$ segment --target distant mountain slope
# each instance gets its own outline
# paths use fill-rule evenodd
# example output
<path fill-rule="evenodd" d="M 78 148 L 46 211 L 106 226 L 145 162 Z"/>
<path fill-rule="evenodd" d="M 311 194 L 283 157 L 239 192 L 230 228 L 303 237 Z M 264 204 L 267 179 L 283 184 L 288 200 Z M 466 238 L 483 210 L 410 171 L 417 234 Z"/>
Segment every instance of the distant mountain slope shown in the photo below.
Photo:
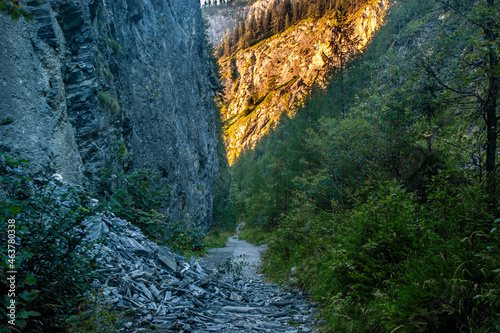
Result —
<path fill-rule="evenodd" d="M 238 2 L 226 4 L 206 6 L 202 7 L 202 14 L 207 26 L 206 30 L 209 42 L 215 46 L 221 41 L 228 29 L 233 29 L 235 26 L 237 21 L 245 18 L 249 10 L 250 6 L 249 1 L 236 1 Z"/>
<path fill-rule="evenodd" d="M 291 115 L 295 112 L 296 108 L 311 90 L 314 84 L 322 82 L 335 60 L 329 63 L 326 58 L 332 58 L 332 52 L 329 46 L 332 36 L 331 27 L 334 23 L 332 16 L 326 16 L 317 20 L 307 19 L 281 33 L 266 39 L 254 46 L 240 51 L 231 56 L 219 59 L 221 79 L 224 88 L 222 102 L 222 117 L 226 124 L 225 131 L 225 140 L 228 158 L 231 164 L 243 150 L 254 147 L 260 138 L 276 126 L 281 115 L 286 112 Z M 378 27 L 382 24 L 389 5 L 389 0 L 375 0 L 363 5 L 350 17 L 355 23 L 356 29 L 355 33 L 360 39 L 357 49 L 362 50 Z"/>

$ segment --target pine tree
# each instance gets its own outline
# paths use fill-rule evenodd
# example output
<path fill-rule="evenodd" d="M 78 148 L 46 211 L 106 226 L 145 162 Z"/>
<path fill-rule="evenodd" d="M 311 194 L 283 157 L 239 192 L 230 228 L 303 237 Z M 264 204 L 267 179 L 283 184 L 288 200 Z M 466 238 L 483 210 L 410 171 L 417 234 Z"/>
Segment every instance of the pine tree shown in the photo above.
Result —
<path fill-rule="evenodd" d="M 227 57 L 231 55 L 232 36 L 231 31 L 228 29 L 226 33 L 226 37 L 224 39 L 224 44 L 223 53 L 224 57 Z"/>
<path fill-rule="evenodd" d="M 246 34 L 246 26 L 245 22 L 241 22 L 240 29 L 240 33 L 239 31 L 240 37 L 240 38 L 238 46 L 237 45 L 238 50 L 245 48 L 246 40 L 245 42 Z"/>
<path fill-rule="evenodd" d="M 308 7 L 307 17 L 312 18 L 318 18 L 319 16 L 319 11 L 318 4 L 316 0 L 311 0 Z"/>
<path fill-rule="evenodd" d="M 285 19 L 284 28 L 285 30 L 289 28 L 291 25 L 290 16 L 287 12 Z"/>
<path fill-rule="evenodd" d="M 234 30 L 233 41 L 233 52 L 237 52 L 238 51 L 238 47 L 241 35 L 240 34 L 240 25 L 238 20 L 237 22 Z"/>
<path fill-rule="evenodd" d="M 243 48 L 246 48 L 252 45 L 255 39 L 254 28 L 253 30 L 252 23 L 252 19 L 251 19 L 246 22 L 245 33 L 244 39 Z"/>
<path fill-rule="evenodd" d="M 292 22 L 293 24 L 297 24 L 300 20 L 299 5 L 299 0 L 295 0 L 293 1 L 292 10 Z"/>
<path fill-rule="evenodd" d="M 262 33 L 265 39 L 268 35 L 271 30 L 272 15 L 272 11 L 270 10 L 266 10 L 265 14 L 263 16 L 263 22 L 262 27 L 263 25 Z"/>
<path fill-rule="evenodd" d="M 280 30 L 279 28 L 280 24 L 279 23 L 279 13 L 275 11 L 271 11 L 271 31 L 272 35 L 278 34 Z"/>
<path fill-rule="evenodd" d="M 254 15 L 251 15 L 249 22 L 249 42 L 250 46 L 256 43 L 259 35 L 260 34 L 258 30 L 258 25 Z"/>

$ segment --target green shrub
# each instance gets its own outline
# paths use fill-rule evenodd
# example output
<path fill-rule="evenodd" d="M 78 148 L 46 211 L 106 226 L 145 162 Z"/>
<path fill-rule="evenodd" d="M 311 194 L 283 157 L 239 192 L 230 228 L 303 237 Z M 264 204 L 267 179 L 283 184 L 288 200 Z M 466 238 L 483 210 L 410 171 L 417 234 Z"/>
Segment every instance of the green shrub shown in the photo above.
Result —
<path fill-rule="evenodd" d="M 75 314 L 69 317 L 66 322 L 68 331 L 73 332 L 98 333 L 112 333 L 119 332 L 125 323 L 134 319 L 131 314 L 113 309 L 112 305 L 107 302 L 101 297 L 91 294 L 81 304 Z"/>
<path fill-rule="evenodd" d="M 188 255 L 200 253 L 206 249 L 205 234 L 197 227 L 192 225 L 192 222 L 183 220 L 178 220 L 172 222 L 165 226 L 165 243 L 175 251 L 184 255 Z"/>
<path fill-rule="evenodd" d="M 234 231 L 229 231 L 221 230 L 214 228 L 212 228 L 209 233 L 205 236 L 204 242 L 206 246 L 206 249 L 213 248 L 218 248 L 225 247 L 228 238 L 234 235 Z"/>
<path fill-rule="evenodd" d="M 321 213 L 304 199 L 302 205 L 282 220 L 264 257 L 264 272 L 274 279 L 285 281 L 289 278 L 291 269 L 295 266 L 294 283 L 311 290 L 313 299 L 323 304 L 322 313 L 327 322 L 325 330 L 335 332 L 390 332 L 398 328 L 405 332 L 461 331 L 465 328 L 480 332 L 494 332 L 489 328 L 498 326 L 500 318 L 496 310 L 500 307 L 499 292 L 500 238 L 496 228 L 500 222 L 492 217 L 486 208 L 486 195 L 476 186 L 462 184 L 456 187 L 449 172 L 435 177 L 428 189 L 426 205 L 422 205 L 416 195 L 393 182 L 366 184 L 361 199 L 352 209 L 330 213 Z"/>
<path fill-rule="evenodd" d="M 140 228 L 150 239 L 163 244 L 167 241 L 168 235 L 166 229 L 168 218 L 160 212 L 164 206 L 165 200 L 170 194 L 167 185 L 162 183 L 160 174 L 147 166 L 131 173 L 118 172 L 114 172 L 110 170 L 104 170 L 102 177 L 102 185 L 109 190 L 104 191 L 105 207 L 112 211 L 118 216 L 129 221 Z M 119 145 L 120 153 L 126 154 L 126 147 L 122 144 Z"/>
<path fill-rule="evenodd" d="M 247 241 L 251 243 L 256 245 L 260 245 L 268 243 L 272 235 L 272 233 L 268 231 L 260 229 L 255 227 L 249 226 L 240 231 L 239 236 L 239 238 Z"/>
<path fill-rule="evenodd" d="M 98 92 L 98 94 L 99 100 L 101 105 L 104 109 L 112 111 L 116 113 L 120 111 L 120 106 L 118 102 L 115 97 L 111 96 L 109 93 L 100 91 L 102 92 Z"/>
<path fill-rule="evenodd" d="M 25 9 L 26 8 L 22 5 L 18 3 L 20 2 L 13 0 L 0 0 L 0 11 L 7 13 L 9 15 L 11 15 L 12 19 L 13 19 L 17 21 L 20 17 L 24 17 L 27 21 L 33 19 L 33 13 Z M 35 0 L 30 0 L 27 2 L 33 2 L 37 0 Z"/>
<path fill-rule="evenodd" d="M 22 175 L 25 162 L 0 154 L 0 186 L 6 194 L 0 203 L 0 224 L 2 244 L 7 244 L 6 234 L 8 219 L 15 219 L 16 251 L 15 263 L 9 261 L 7 246 L 0 247 L 1 259 L 0 284 L 1 294 L 6 296 L 1 300 L 3 306 L 0 309 L 0 321 L 7 323 L 5 308 L 8 299 L 7 271 L 11 268 L 8 264 L 13 263 L 17 271 L 16 278 L 16 327 L 23 331 L 51 332 L 62 331 L 64 327 L 64 320 L 77 306 L 89 287 L 93 262 L 85 252 L 85 244 L 81 221 L 91 213 L 87 208 L 89 200 L 79 188 L 57 184 L 48 177 L 54 170 L 48 167 L 45 175 L 34 180 Z"/>
<path fill-rule="evenodd" d="M 116 40 L 110 37 L 107 38 L 107 43 L 110 48 L 115 52 L 113 53 L 118 53 L 122 48 L 121 44 Z"/>

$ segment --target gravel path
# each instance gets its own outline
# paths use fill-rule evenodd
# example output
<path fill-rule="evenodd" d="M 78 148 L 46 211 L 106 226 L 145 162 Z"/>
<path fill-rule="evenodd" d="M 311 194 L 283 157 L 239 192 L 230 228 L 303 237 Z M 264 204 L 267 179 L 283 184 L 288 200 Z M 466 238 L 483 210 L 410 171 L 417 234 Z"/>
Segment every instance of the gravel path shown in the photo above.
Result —
<path fill-rule="evenodd" d="M 262 276 L 256 273 L 261 263 L 261 254 L 267 247 L 266 245 L 256 246 L 243 240 L 238 239 L 238 235 L 236 235 L 229 238 L 224 248 L 216 248 L 210 249 L 205 257 L 198 259 L 198 262 L 204 267 L 211 269 L 223 266 L 229 259 L 236 264 L 240 264 L 242 267 L 242 274 L 244 278 L 258 279 Z"/>
<path fill-rule="evenodd" d="M 225 282 L 233 286 L 233 291 L 225 297 L 215 299 L 213 304 L 215 312 L 211 313 L 217 317 L 216 321 L 217 325 L 210 327 L 209 331 L 216 330 L 223 332 L 314 332 L 313 328 L 316 309 L 301 292 L 288 290 L 275 284 L 266 283 L 262 275 L 256 273 L 261 263 L 261 253 L 266 249 L 266 245 L 256 246 L 240 239 L 236 235 L 228 239 L 226 247 L 210 249 L 209 254 L 202 258 L 198 259 L 198 263 L 203 267 L 209 270 L 218 270 L 226 273 Z M 232 262 L 232 267 L 242 267 L 241 272 L 233 280 L 229 262 Z"/>

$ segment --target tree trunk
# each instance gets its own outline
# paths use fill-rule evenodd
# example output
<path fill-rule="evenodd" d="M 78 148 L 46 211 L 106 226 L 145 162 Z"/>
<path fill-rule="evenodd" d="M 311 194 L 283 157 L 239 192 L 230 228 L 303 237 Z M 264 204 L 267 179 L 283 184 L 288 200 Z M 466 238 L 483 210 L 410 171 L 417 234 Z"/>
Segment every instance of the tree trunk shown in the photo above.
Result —
<path fill-rule="evenodd" d="M 486 175 L 490 194 L 494 194 L 497 185 L 496 174 L 497 140 L 498 130 L 497 103 L 500 87 L 500 78 L 496 72 L 498 70 L 499 60 L 497 55 L 489 44 L 488 61 L 488 86 L 487 93 L 484 104 L 484 108 L 487 131 L 486 158 Z M 492 45 L 498 37 L 499 39 L 499 33 L 495 31 L 495 24 L 494 19 L 491 15 L 486 18 L 486 26 L 484 29 L 485 40 Z M 488 7 L 493 8 L 495 0 L 487 0 Z"/>

